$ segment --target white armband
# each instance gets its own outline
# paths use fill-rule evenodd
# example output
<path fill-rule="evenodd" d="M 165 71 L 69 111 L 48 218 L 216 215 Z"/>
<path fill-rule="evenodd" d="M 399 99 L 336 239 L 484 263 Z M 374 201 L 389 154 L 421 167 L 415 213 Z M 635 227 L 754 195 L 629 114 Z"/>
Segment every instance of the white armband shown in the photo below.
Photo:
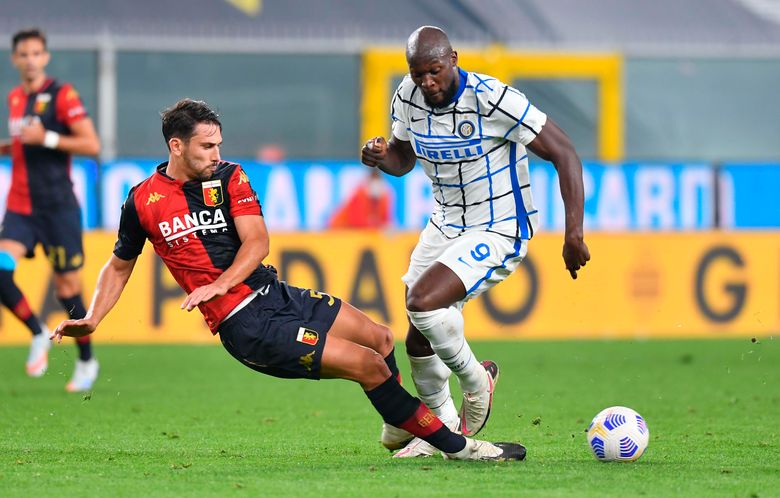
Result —
<path fill-rule="evenodd" d="M 56 149 L 59 143 L 60 139 L 60 134 L 51 130 L 47 130 L 44 135 L 43 146 L 52 149 Z"/>

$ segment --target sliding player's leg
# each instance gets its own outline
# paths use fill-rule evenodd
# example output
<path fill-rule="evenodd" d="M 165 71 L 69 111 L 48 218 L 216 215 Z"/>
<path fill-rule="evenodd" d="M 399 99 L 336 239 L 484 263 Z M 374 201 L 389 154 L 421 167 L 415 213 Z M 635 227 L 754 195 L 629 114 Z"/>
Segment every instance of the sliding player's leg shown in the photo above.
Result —
<path fill-rule="evenodd" d="M 392 375 L 401 383 L 401 377 L 398 369 L 394 352 L 394 336 L 388 327 L 374 322 L 366 315 L 346 302 L 342 302 L 342 308 L 347 310 L 339 313 L 328 333 L 329 337 L 340 337 L 378 352 L 383 358 Z M 403 429 L 398 428 L 388 423 L 384 423 L 379 441 L 390 450 L 401 449 L 413 439 L 414 435 Z"/>
<path fill-rule="evenodd" d="M 406 392 L 391 373 L 381 353 L 334 335 L 328 334 L 321 359 L 320 374 L 322 378 L 342 378 L 359 383 L 374 407 L 381 415 L 386 423 L 405 430 L 439 449 L 448 458 L 462 460 L 522 460 L 525 455 L 525 448 L 515 443 L 491 443 L 468 439 L 450 430 L 418 399 Z M 356 312 L 353 307 L 343 307 L 339 314 Z M 338 317 L 334 326 L 339 322 Z"/>

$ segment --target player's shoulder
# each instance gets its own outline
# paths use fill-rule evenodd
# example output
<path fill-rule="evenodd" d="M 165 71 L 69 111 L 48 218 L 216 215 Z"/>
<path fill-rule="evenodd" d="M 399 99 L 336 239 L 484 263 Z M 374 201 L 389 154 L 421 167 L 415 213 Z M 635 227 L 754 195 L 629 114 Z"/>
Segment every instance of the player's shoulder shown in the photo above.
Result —
<path fill-rule="evenodd" d="M 73 84 L 56 80 L 54 80 L 49 88 L 51 93 L 55 95 L 59 99 L 69 102 L 74 102 L 72 101 L 80 102 L 80 95 Z"/>
<path fill-rule="evenodd" d="M 171 181 L 165 174 L 165 169 L 167 162 L 157 165 L 153 173 L 133 186 L 128 193 L 127 200 L 132 200 L 136 198 L 157 194 L 166 194 L 169 189 L 176 183 Z"/>
<path fill-rule="evenodd" d="M 223 179 L 229 179 L 235 174 L 236 170 L 241 170 L 243 169 L 239 163 L 232 162 L 228 161 L 220 161 L 213 175 L 214 178 Z"/>
<path fill-rule="evenodd" d="M 508 86 L 503 82 L 494 76 L 482 73 L 466 71 L 466 80 L 467 88 L 471 89 L 476 97 L 489 96 L 501 91 Z"/>
<path fill-rule="evenodd" d="M 131 188 L 128 193 L 126 202 L 132 201 L 136 198 L 143 195 L 144 193 L 153 189 L 154 178 L 157 173 L 156 171 L 155 173 L 146 178 L 132 187 Z"/>
<path fill-rule="evenodd" d="M 408 100 L 415 92 L 416 86 L 408 73 L 407 73 L 397 87 L 396 94 L 403 99 Z"/>
<path fill-rule="evenodd" d="M 15 97 L 20 97 L 24 96 L 24 91 L 22 86 L 21 84 L 15 87 L 14 87 L 8 92 L 8 96 L 9 100 Z"/>

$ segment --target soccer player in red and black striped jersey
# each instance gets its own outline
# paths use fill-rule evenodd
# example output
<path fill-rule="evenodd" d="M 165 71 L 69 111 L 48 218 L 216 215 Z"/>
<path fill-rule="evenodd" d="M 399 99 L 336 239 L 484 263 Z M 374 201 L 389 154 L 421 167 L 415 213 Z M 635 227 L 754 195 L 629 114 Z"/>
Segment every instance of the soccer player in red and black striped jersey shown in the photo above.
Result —
<path fill-rule="evenodd" d="M 155 173 L 132 189 L 123 207 L 114 253 L 101 271 L 89 311 L 84 319 L 63 321 L 51 337 L 60 341 L 63 336 L 81 337 L 92 333 L 118 300 L 147 239 L 188 295 L 180 307 L 189 311 L 198 306 L 210 328 L 230 354 L 251 369 L 280 378 L 343 378 L 359 383 L 386 423 L 429 442 L 451 459 L 522 460 L 526 449 L 517 443 L 490 443 L 466 438 L 449 430 L 427 407 L 401 387 L 394 355 L 393 336 L 389 328 L 375 323 L 351 305 L 325 293 L 294 287 L 278 280 L 274 268 L 262 264 L 269 251 L 269 238 L 258 199 L 240 165 L 220 160 L 221 124 L 217 115 L 203 102 L 184 99 L 162 114 L 162 130 L 169 152 L 169 160 L 158 166 Z"/>
<path fill-rule="evenodd" d="M 17 261 L 22 257 L 33 257 L 36 244 L 41 244 L 53 265 L 56 296 L 71 318 L 82 318 L 86 312 L 81 295 L 80 269 L 83 265 L 82 229 L 80 208 L 73 191 L 70 174 L 71 154 L 98 155 L 100 144 L 93 125 L 75 89 L 70 85 L 48 77 L 45 70 L 50 58 L 44 34 L 38 28 L 18 31 L 12 38 L 12 62 L 20 73 L 21 84 L 8 94 L 10 141 L 0 143 L 0 153 L 12 155 L 12 180 L 7 202 L 7 209 L 0 233 L 0 301 L 25 323 L 34 336 L 26 366 L 28 375 L 35 377 L 43 376 L 48 366 L 49 332 L 32 312 L 26 299 L 15 283 L 13 276 Z M 90 390 L 98 374 L 98 362 L 93 356 L 89 338 L 79 338 L 77 342 L 79 356 L 73 376 L 66 386 L 68 392 Z"/>

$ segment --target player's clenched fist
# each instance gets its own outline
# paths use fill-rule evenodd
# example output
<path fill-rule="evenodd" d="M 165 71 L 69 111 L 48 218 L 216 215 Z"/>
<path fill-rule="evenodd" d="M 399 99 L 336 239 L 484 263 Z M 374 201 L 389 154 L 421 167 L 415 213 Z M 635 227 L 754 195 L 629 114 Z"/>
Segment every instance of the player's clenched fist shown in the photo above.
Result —
<path fill-rule="evenodd" d="M 376 167 L 380 166 L 384 161 L 387 156 L 387 152 L 388 148 L 386 140 L 382 137 L 376 137 L 367 141 L 361 151 L 361 162 L 367 166 Z"/>

